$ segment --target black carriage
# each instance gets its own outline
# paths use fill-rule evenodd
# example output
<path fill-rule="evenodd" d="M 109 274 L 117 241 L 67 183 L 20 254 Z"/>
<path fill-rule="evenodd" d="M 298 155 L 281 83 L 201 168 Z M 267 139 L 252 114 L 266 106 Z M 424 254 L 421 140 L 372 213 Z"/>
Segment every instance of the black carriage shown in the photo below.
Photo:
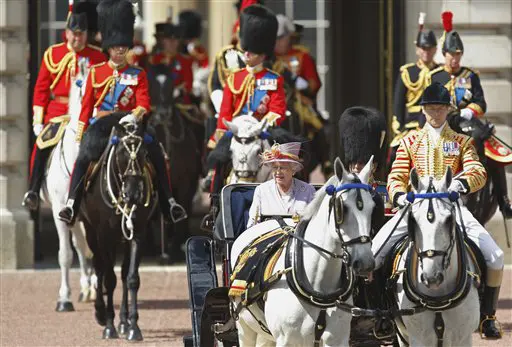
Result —
<path fill-rule="evenodd" d="M 202 236 L 196 236 L 189 238 L 186 244 L 188 281 L 191 313 L 192 319 L 192 335 L 184 337 L 184 346 L 203 347 L 214 346 L 216 341 L 221 341 L 224 346 L 238 346 L 238 335 L 233 321 L 231 325 L 224 324 L 231 319 L 230 301 L 228 295 L 231 272 L 231 260 L 229 256 L 233 244 L 236 239 L 246 228 L 248 217 L 248 212 L 252 203 L 254 193 L 257 183 L 237 183 L 225 186 L 221 191 L 220 208 L 213 231 L 213 238 Z M 387 203 L 387 193 L 384 185 L 380 184 L 376 189 L 383 197 Z M 388 218 L 392 216 L 390 208 L 385 210 Z M 314 185 L 317 190 L 322 185 Z"/>

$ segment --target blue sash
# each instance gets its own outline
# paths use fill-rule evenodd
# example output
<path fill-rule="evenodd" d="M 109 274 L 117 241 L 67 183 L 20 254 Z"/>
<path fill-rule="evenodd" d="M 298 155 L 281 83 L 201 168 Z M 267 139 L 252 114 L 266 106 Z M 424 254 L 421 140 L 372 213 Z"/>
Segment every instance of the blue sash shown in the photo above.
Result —
<path fill-rule="evenodd" d="M 118 102 L 119 98 L 128 86 L 127 84 L 116 83 L 113 93 L 108 92 L 106 95 L 99 108 L 102 111 L 113 111 L 115 106 Z M 132 75 L 136 76 L 142 71 L 138 68 L 132 67 L 131 66 L 121 74 L 128 75 Z"/>
<path fill-rule="evenodd" d="M 259 86 L 257 84 L 255 87 L 254 93 L 249 103 L 250 108 L 248 111 L 247 106 L 247 101 L 246 101 L 244 106 L 242 109 L 240 114 L 248 114 L 250 110 L 255 113 L 258 107 L 261 103 L 261 101 L 265 95 L 267 95 L 268 90 L 263 90 L 257 87 Z M 268 71 L 261 79 L 273 80 L 277 80 L 278 76 L 274 73 Z M 277 81 L 276 84 L 277 86 Z"/>

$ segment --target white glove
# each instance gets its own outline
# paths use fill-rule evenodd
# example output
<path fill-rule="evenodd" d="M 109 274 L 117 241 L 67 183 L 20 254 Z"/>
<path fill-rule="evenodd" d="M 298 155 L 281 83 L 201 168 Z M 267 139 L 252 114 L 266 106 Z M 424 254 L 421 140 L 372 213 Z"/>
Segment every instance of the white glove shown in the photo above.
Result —
<path fill-rule="evenodd" d="M 123 117 L 119 122 L 119 124 L 130 123 L 137 123 L 137 118 L 131 113 Z"/>
<path fill-rule="evenodd" d="M 463 184 L 460 180 L 454 179 L 448 188 L 448 192 L 466 193 L 466 189 Z"/>
<path fill-rule="evenodd" d="M 467 120 L 471 120 L 473 118 L 474 114 L 472 110 L 468 108 L 465 108 L 460 111 L 460 116 L 465 119 Z"/>
<path fill-rule="evenodd" d="M 220 111 L 221 106 L 223 97 L 223 91 L 219 89 L 216 90 L 215 90 L 211 93 L 210 97 L 216 111 L 216 113 L 219 113 Z"/>
<path fill-rule="evenodd" d="M 42 131 L 44 127 L 43 124 L 37 124 L 33 125 L 33 130 L 34 134 L 36 137 L 39 136 L 39 135 Z"/>
<path fill-rule="evenodd" d="M 398 197 L 396 202 L 399 207 L 401 207 L 405 206 L 406 202 L 406 199 L 407 195 L 405 194 L 403 194 Z"/>
<path fill-rule="evenodd" d="M 302 90 L 307 89 L 309 85 L 307 81 L 303 78 L 299 76 L 299 77 L 296 78 L 295 84 L 295 88 L 298 90 Z"/>

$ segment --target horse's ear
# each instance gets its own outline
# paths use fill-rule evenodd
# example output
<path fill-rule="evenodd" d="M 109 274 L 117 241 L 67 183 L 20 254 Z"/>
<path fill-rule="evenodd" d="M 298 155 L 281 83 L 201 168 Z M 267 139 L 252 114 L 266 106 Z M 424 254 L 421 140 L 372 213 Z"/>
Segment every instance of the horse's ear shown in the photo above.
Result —
<path fill-rule="evenodd" d="M 223 118 L 223 122 L 225 126 L 235 134 L 239 133 L 238 132 L 238 127 L 232 122 L 228 121 L 224 119 Z"/>
<path fill-rule="evenodd" d="M 365 183 L 368 183 L 369 178 L 371 174 L 373 166 L 373 162 L 374 156 L 372 155 L 369 160 L 365 166 L 358 175 L 361 181 Z"/>
<path fill-rule="evenodd" d="M 453 174 L 452 170 L 450 166 L 447 166 L 447 167 L 444 179 L 444 184 L 446 189 L 444 190 L 447 190 L 450 186 L 452 182 L 453 178 Z"/>
<path fill-rule="evenodd" d="M 419 176 L 418 176 L 416 168 L 413 168 L 410 173 L 410 180 L 412 185 L 415 190 L 415 191 L 419 191 Z"/>
<path fill-rule="evenodd" d="M 342 179 L 347 176 L 347 172 L 342 162 L 338 156 L 335 160 L 334 165 L 334 172 L 336 176 L 340 182 L 344 180 Z"/>
<path fill-rule="evenodd" d="M 124 135 L 126 133 L 126 129 L 121 124 L 117 123 L 114 126 L 115 132 L 119 134 L 120 135 Z"/>

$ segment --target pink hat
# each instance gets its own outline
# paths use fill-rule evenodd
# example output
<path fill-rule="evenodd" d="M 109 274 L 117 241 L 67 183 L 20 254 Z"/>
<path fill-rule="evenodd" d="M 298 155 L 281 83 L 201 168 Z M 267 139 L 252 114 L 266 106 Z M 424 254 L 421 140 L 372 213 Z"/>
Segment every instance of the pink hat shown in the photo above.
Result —
<path fill-rule="evenodd" d="M 289 143 L 281 144 L 275 143 L 270 150 L 267 150 L 262 154 L 263 164 L 270 164 L 276 162 L 287 162 L 292 163 L 297 165 L 297 172 L 303 169 L 302 161 L 299 157 L 300 150 L 301 146 L 301 142 L 291 142 Z"/>

